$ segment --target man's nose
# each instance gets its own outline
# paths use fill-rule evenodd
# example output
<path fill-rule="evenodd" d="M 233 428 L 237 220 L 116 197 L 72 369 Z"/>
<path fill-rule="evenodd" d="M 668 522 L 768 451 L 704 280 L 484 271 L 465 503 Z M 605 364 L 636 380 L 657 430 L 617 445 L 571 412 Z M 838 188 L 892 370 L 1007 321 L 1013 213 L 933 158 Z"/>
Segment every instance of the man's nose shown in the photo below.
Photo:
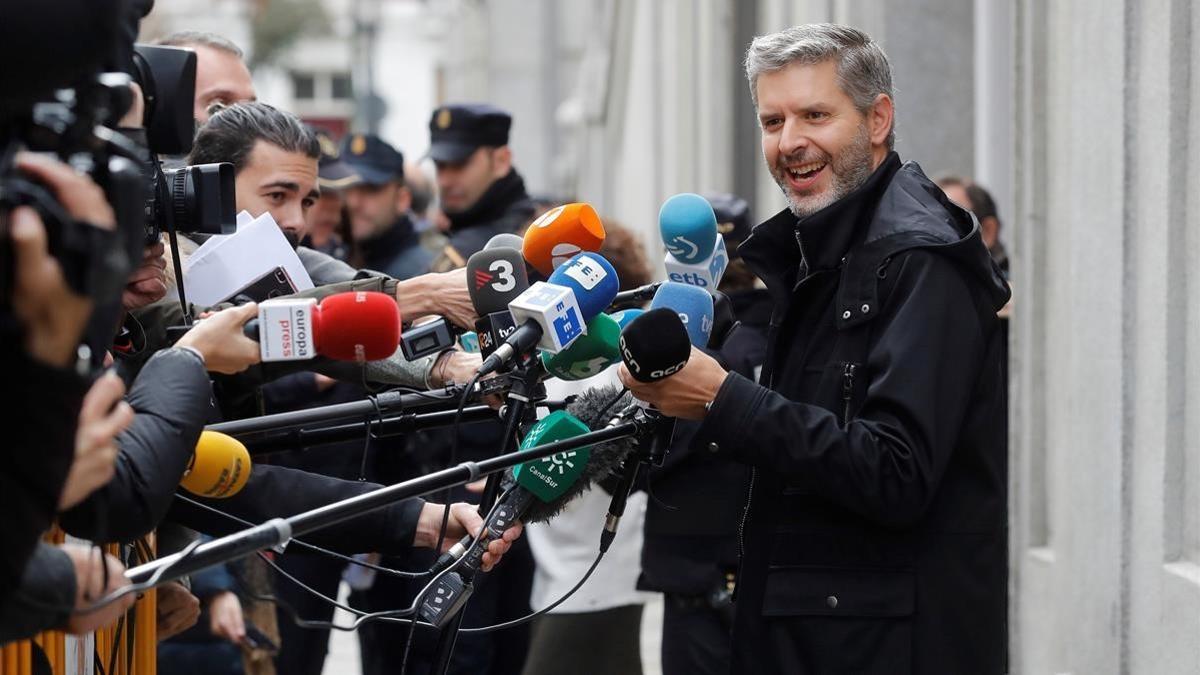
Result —
<path fill-rule="evenodd" d="M 781 157 L 789 157 L 803 152 L 808 146 L 810 141 L 805 126 L 792 117 L 785 120 L 783 129 L 779 137 L 779 150 Z"/>

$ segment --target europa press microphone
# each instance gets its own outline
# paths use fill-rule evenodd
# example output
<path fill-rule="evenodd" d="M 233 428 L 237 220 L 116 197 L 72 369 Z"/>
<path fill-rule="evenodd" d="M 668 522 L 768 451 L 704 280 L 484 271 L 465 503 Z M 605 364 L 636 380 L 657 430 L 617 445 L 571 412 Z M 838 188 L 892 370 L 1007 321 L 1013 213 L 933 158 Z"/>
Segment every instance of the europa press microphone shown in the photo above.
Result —
<path fill-rule="evenodd" d="M 521 250 L 526 261 L 539 273 L 546 277 L 556 268 L 580 252 L 599 251 L 606 235 L 603 225 L 594 208 L 586 203 L 572 203 L 557 207 L 548 211 L 532 223 L 526 231 Z"/>
<path fill-rule="evenodd" d="M 386 294 L 374 292 L 345 292 L 331 295 L 318 302 L 314 299 L 274 299 L 258 303 L 258 317 L 245 324 L 244 331 L 247 336 L 259 342 L 263 362 L 304 360 L 322 356 L 337 360 L 362 362 L 384 359 L 394 354 L 400 339 L 400 314 L 394 298 Z"/>
<path fill-rule="evenodd" d="M 553 271 L 548 282 L 536 282 L 508 305 L 517 327 L 495 351 L 485 359 L 477 372 L 482 376 L 493 372 L 510 361 L 517 355 L 527 353 L 536 346 L 549 353 L 558 353 L 567 347 L 582 334 L 586 323 L 599 314 L 610 304 L 619 287 L 619 281 L 612 265 L 600 255 L 588 251 L 576 255 Z"/>
<path fill-rule="evenodd" d="M 480 534 L 483 540 L 473 547 L 473 538 L 465 537 L 439 558 L 432 570 L 436 573 L 445 569 L 470 551 L 470 555 L 460 563 L 460 568 L 443 576 L 421 604 L 420 616 L 437 627 L 457 612 L 469 595 L 468 585 L 472 576 L 479 570 L 487 543 L 502 536 L 504 531 L 519 521 L 526 523 L 544 522 L 558 514 L 567 504 L 597 481 L 608 477 L 635 448 L 631 439 L 621 439 L 556 454 L 542 459 L 529 461 L 514 468 L 505 481 L 512 486 L 494 508 Z M 523 450 L 589 433 L 590 427 L 569 411 L 556 411 L 533 425 L 520 446 Z M 585 418 L 594 417 L 616 389 L 610 388 L 584 392 L 568 409 Z"/>
<path fill-rule="evenodd" d="M 682 193 L 673 196 L 665 201 L 660 210 L 659 221 L 660 232 L 667 251 L 664 262 L 668 280 L 712 290 L 716 289 L 728 265 L 729 259 L 723 239 L 719 236 L 715 214 L 709 202 L 699 195 L 688 193 Z"/>

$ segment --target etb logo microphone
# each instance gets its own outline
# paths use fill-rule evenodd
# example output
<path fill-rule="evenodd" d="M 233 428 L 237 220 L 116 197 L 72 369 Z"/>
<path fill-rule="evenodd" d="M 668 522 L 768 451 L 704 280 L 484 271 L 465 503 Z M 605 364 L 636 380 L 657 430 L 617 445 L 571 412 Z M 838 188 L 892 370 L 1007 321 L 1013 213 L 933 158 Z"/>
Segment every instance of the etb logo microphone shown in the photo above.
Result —
<path fill-rule="evenodd" d="M 660 233 L 667 252 L 664 263 L 669 280 L 712 290 L 717 287 L 728 265 L 729 258 L 722 239 L 718 233 L 715 213 L 708 201 L 699 195 L 683 192 L 666 200 L 660 210 L 659 219 Z"/>

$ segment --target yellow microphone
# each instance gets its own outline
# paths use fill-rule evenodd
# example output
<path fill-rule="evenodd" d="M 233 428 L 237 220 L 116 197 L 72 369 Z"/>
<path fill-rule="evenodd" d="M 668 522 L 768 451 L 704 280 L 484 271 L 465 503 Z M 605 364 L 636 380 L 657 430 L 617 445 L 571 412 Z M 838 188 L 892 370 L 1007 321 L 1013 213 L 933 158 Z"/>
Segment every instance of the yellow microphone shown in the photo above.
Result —
<path fill-rule="evenodd" d="M 199 496 L 211 498 L 226 498 L 237 494 L 245 485 L 250 475 L 251 465 L 249 453 L 244 444 L 234 438 L 223 433 L 205 430 L 201 434 L 190 462 L 181 480 L 181 486 L 187 491 Z"/>

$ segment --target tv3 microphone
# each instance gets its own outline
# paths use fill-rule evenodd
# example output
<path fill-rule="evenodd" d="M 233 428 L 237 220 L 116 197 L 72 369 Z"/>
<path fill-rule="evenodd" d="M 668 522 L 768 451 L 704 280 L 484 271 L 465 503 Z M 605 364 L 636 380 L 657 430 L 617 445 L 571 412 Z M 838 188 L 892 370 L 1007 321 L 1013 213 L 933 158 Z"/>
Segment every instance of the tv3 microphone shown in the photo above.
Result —
<path fill-rule="evenodd" d="M 478 337 L 480 353 L 485 357 L 490 356 L 515 329 L 517 325 L 507 306 L 529 288 L 529 284 L 524 259 L 518 251 L 511 248 L 499 246 L 480 251 L 472 255 L 467 261 L 467 277 L 468 289 L 474 310 L 479 317 L 475 324 L 475 331 Z"/>
<path fill-rule="evenodd" d="M 536 346 L 551 353 L 558 353 L 567 347 L 584 332 L 586 323 L 599 314 L 610 304 L 618 289 L 619 283 L 615 270 L 607 260 L 595 253 L 585 252 L 577 255 L 553 271 L 548 282 L 537 282 L 510 303 L 509 308 L 518 327 L 495 352 L 485 359 L 478 372 L 483 375 L 492 372 L 510 361 L 517 355 L 527 353 Z"/>
<path fill-rule="evenodd" d="M 304 360 L 322 356 L 337 360 L 362 362 L 384 359 L 394 355 L 400 340 L 400 314 L 394 298 L 384 293 L 359 291 L 333 294 L 320 301 L 310 298 L 271 299 L 258 304 L 258 318 L 248 322 L 244 329 L 246 335 L 260 343 L 260 355 L 264 362 Z"/>
<path fill-rule="evenodd" d="M 715 214 L 709 202 L 699 195 L 691 193 L 680 193 L 666 200 L 660 209 L 659 220 L 660 233 L 667 251 L 664 261 L 668 280 L 709 289 L 716 289 L 729 263 L 729 258 L 723 239 L 719 236 Z"/>

